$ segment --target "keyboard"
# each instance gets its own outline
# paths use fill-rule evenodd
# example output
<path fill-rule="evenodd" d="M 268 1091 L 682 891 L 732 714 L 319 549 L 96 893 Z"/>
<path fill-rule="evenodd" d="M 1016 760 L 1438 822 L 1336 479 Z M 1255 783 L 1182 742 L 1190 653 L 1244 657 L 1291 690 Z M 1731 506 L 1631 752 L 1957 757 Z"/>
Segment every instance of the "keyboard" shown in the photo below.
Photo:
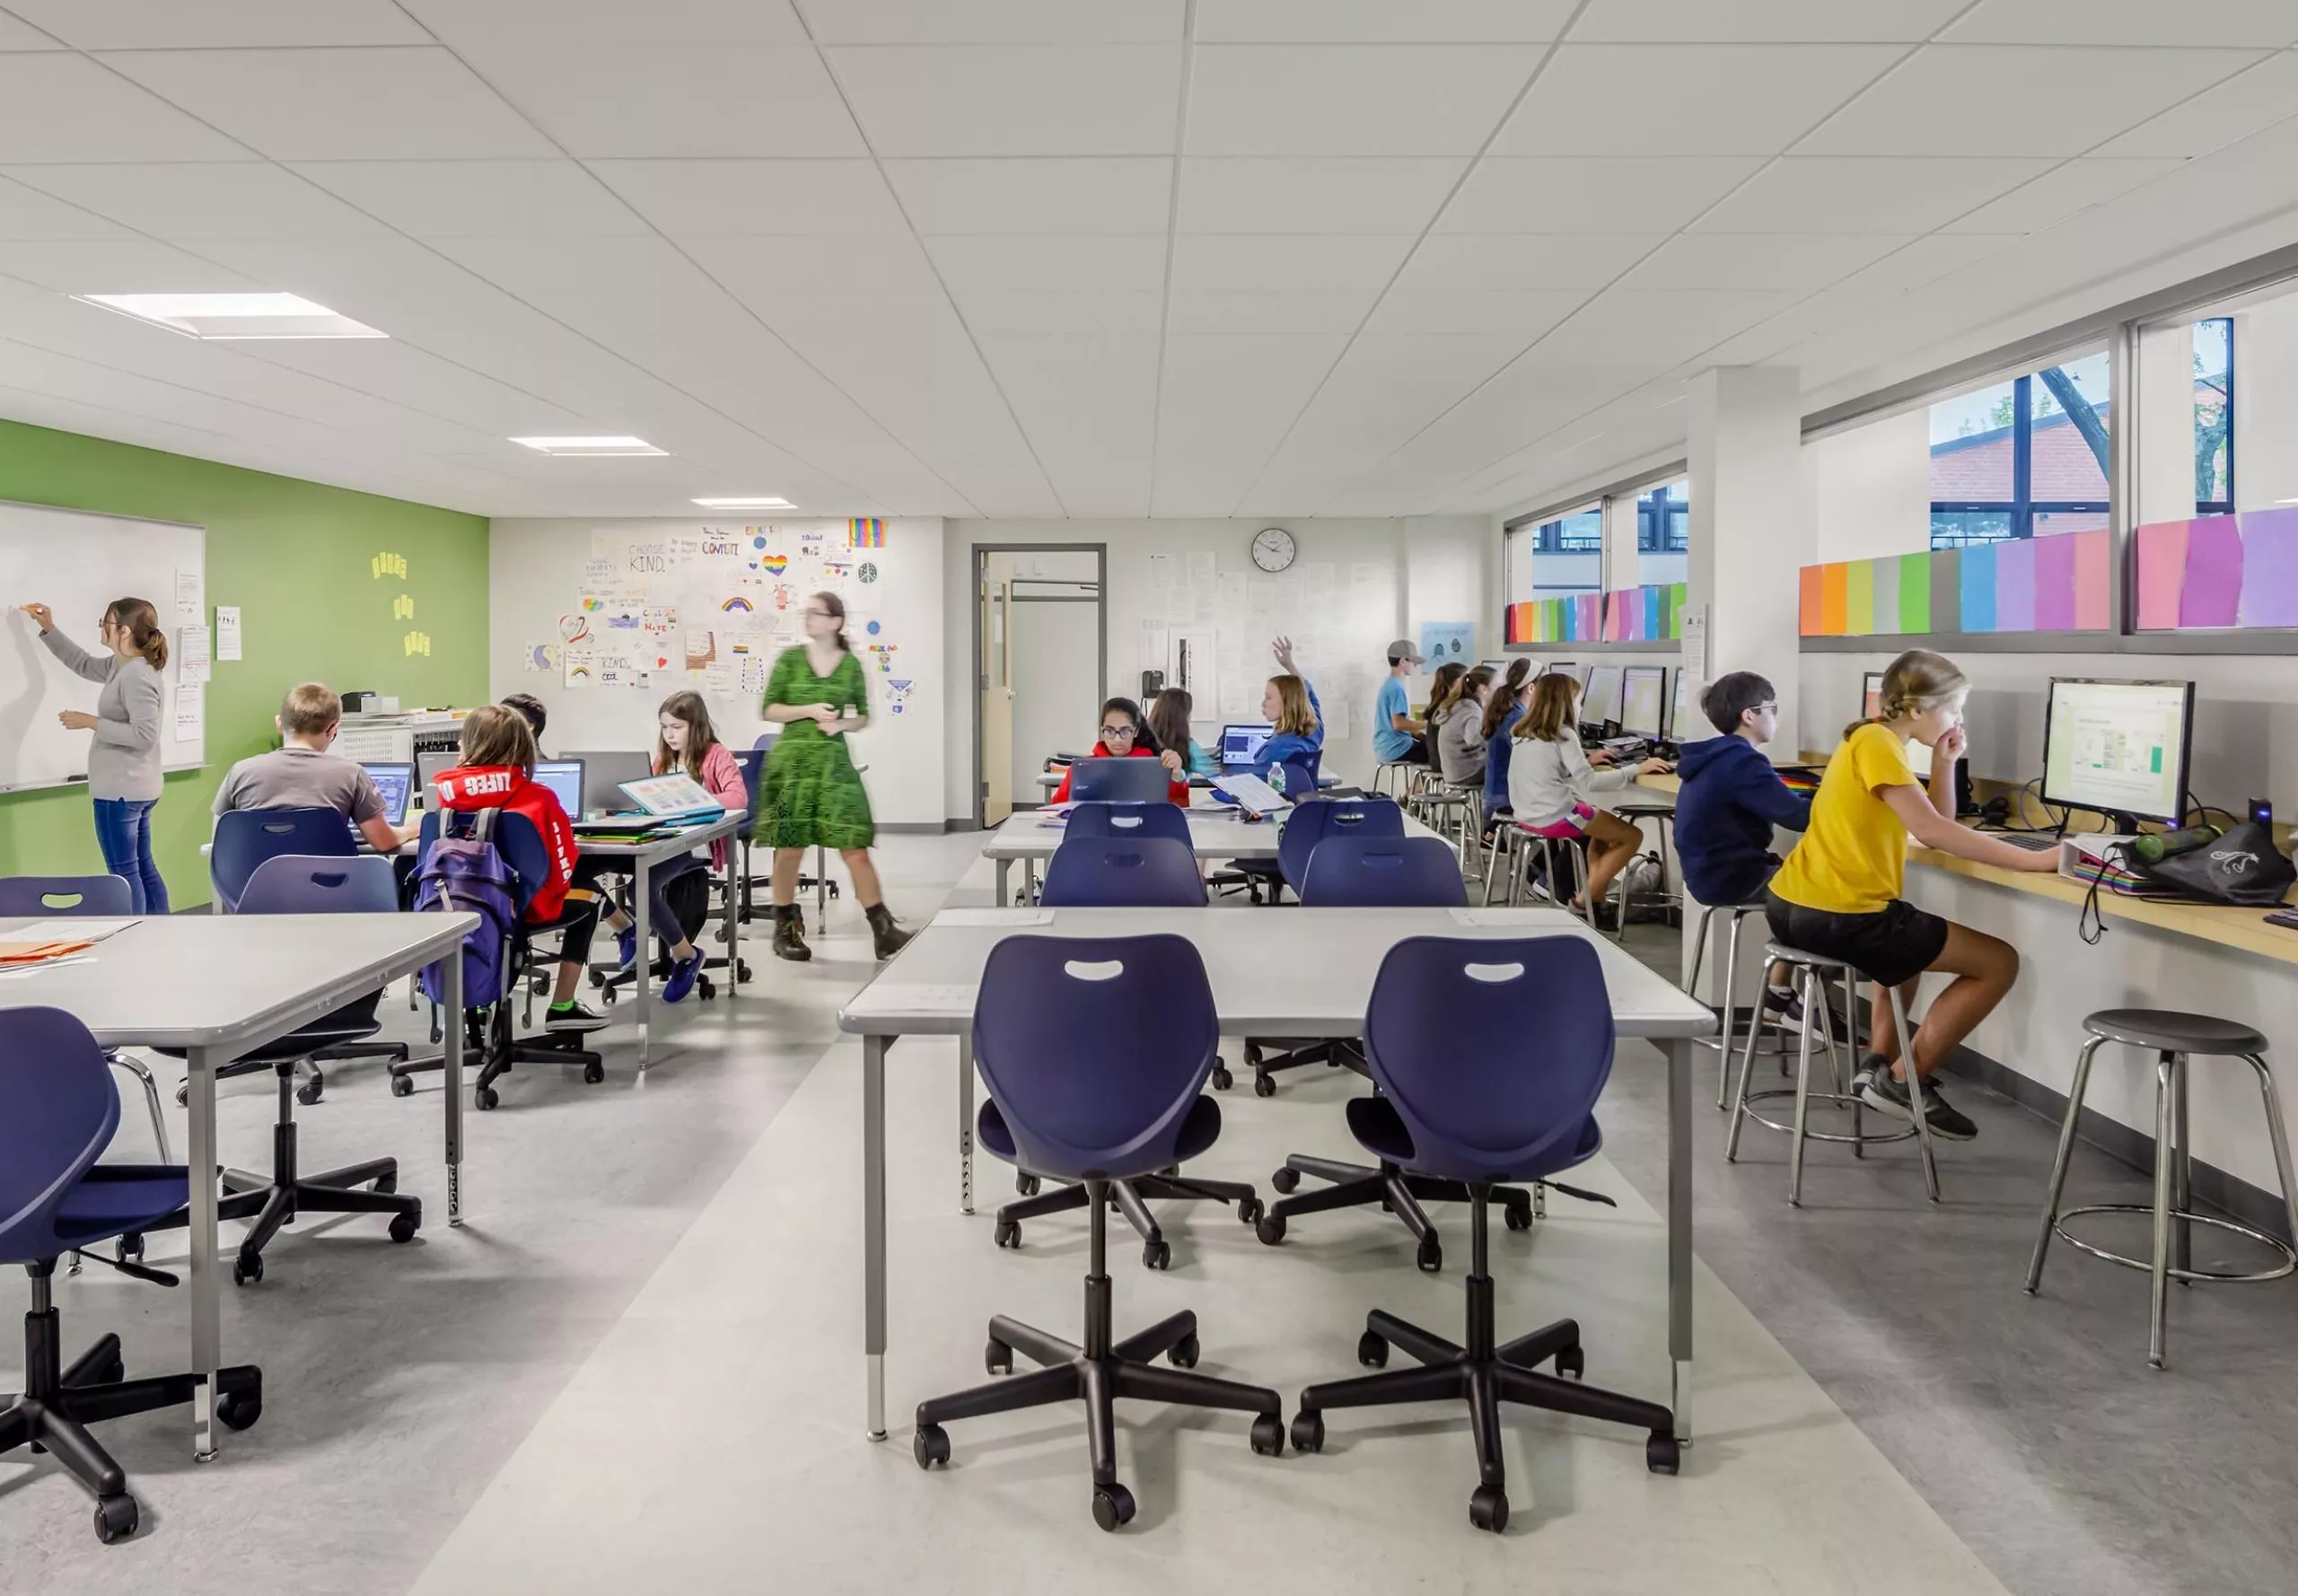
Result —
<path fill-rule="evenodd" d="M 1987 833 L 1995 839 L 2030 852 L 2055 851 L 2060 840 L 2053 835 L 2004 832 Z"/>

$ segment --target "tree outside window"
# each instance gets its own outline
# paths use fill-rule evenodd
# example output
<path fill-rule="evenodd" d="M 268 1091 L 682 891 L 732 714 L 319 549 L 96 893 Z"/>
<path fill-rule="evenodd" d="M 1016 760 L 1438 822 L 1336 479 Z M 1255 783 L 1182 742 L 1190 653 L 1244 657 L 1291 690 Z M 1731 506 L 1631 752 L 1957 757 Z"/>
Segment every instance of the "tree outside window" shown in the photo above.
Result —
<path fill-rule="evenodd" d="M 2052 366 L 1936 404 L 1931 409 L 1932 548 L 1956 548 L 2107 526 L 2111 445 L 2108 356 L 2102 353 Z"/>

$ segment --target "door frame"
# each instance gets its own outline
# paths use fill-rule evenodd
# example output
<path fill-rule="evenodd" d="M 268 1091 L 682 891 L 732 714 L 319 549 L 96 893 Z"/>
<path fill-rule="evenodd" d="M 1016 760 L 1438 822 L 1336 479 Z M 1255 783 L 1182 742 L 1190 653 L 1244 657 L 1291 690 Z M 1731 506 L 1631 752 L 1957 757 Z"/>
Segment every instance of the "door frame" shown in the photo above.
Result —
<path fill-rule="evenodd" d="M 972 708 L 969 816 L 975 829 L 985 828 L 985 792 L 981 728 L 981 696 L 988 688 L 982 621 L 981 586 L 986 578 L 986 557 L 992 553 L 1025 554 L 1057 552 L 1087 552 L 1096 557 L 1094 581 L 1099 590 L 1097 622 L 1098 645 L 1096 656 L 1097 697 L 1108 698 L 1109 616 L 1108 545 L 1101 543 L 988 541 L 970 545 L 969 602 L 971 638 L 969 668 Z"/>

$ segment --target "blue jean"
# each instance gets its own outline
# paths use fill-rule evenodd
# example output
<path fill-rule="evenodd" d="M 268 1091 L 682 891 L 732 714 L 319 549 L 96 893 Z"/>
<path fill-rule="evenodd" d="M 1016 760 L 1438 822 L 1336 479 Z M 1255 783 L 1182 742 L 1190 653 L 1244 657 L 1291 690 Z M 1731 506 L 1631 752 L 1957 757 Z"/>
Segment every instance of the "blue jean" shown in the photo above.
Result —
<path fill-rule="evenodd" d="M 97 836 L 108 872 L 128 881 L 135 915 L 165 915 L 171 912 L 167 888 L 152 854 L 150 816 L 156 802 L 95 799 L 93 802 Z"/>

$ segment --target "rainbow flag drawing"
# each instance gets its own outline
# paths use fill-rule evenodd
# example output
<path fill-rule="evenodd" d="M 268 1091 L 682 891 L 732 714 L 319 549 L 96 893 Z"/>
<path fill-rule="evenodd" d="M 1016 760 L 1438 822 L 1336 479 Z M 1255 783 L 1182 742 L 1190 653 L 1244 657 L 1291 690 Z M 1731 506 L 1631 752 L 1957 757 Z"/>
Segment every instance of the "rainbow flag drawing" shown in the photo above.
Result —
<path fill-rule="evenodd" d="M 885 522 L 879 518 L 848 520 L 849 548 L 856 549 L 868 548 L 883 548 L 885 545 Z"/>
<path fill-rule="evenodd" d="M 722 611 L 730 613 L 738 612 L 747 613 L 753 612 L 754 608 L 749 600 L 740 595 L 733 595 L 722 602 Z"/>

